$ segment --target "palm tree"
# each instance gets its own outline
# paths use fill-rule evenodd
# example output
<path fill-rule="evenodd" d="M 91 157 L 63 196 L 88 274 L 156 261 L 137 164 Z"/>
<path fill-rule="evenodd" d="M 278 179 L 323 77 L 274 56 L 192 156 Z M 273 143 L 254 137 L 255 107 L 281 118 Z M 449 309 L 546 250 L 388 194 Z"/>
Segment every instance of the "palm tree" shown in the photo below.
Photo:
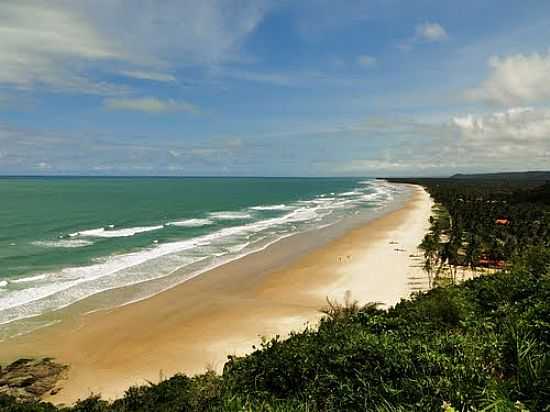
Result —
<path fill-rule="evenodd" d="M 475 272 L 477 264 L 479 260 L 481 253 L 481 243 L 479 237 L 472 233 L 469 237 L 468 243 L 465 252 L 465 262 L 466 266 L 470 268 Z"/>
<path fill-rule="evenodd" d="M 428 276 L 429 284 L 429 288 L 433 287 L 432 286 L 432 275 L 433 267 L 436 262 L 438 254 L 439 243 L 435 235 L 431 233 L 425 234 L 425 236 L 419 247 L 421 249 L 424 251 L 424 257 L 425 259 L 423 268 L 426 272 Z"/>

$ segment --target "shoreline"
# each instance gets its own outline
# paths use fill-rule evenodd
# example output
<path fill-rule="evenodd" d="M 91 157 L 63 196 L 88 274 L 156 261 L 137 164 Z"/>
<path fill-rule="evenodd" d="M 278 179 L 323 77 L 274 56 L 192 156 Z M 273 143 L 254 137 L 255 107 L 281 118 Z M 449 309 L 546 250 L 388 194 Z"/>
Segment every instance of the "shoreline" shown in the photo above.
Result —
<path fill-rule="evenodd" d="M 420 277 L 415 261 L 416 248 L 429 227 L 432 201 L 423 189 L 415 187 L 409 199 L 397 209 L 379 217 L 289 261 L 274 263 L 265 251 L 230 262 L 149 298 L 120 307 L 65 319 L 60 323 L 5 342 L 2 356 L 6 358 L 22 356 L 51 356 L 71 366 L 68 380 L 62 384 L 64 390 L 46 400 L 56 403 L 70 403 L 91 393 L 101 393 L 105 399 L 112 399 L 134 384 L 141 384 L 180 372 L 191 374 L 203 372 L 207 367 L 220 371 L 228 355 L 249 353 L 262 337 L 285 336 L 291 331 L 298 331 L 318 320 L 327 297 L 342 301 L 347 291 L 351 291 L 351 298 L 362 304 L 374 301 L 392 305 L 416 290 L 409 279 Z"/>
<path fill-rule="evenodd" d="M 86 292 L 82 296 L 65 303 L 39 313 L 21 314 L 0 324 L 0 343 L 17 335 L 25 334 L 56 323 L 65 318 L 97 311 L 108 310 L 147 299 L 221 266 L 226 267 L 236 260 L 246 260 L 247 264 L 244 269 L 248 270 L 250 256 L 263 253 L 268 250 L 262 258 L 262 264 L 254 268 L 263 272 L 275 269 L 318 248 L 377 217 L 399 208 L 411 193 L 411 186 L 406 184 L 393 193 L 391 201 L 384 200 L 379 204 L 366 205 L 333 221 L 307 228 L 294 227 L 295 231 L 288 231 L 263 242 L 269 235 L 257 242 L 250 242 L 235 253 L 224 250 L 222 254 L 210 254 L 189 264 L 185 263 L 180 267 L 174 264 L 168 272 L 161 266 L 157 270 L 164 272 L 159 276 L 151 276 L 146 280 L 128 278 L 119 285 L 101 287 L 92 293 Z M 89 263 L 82 266 L 70 266 L 66 269 L 75 271 L 89 267 Z M 178 240 L 168 239 L 167 245 L 178 243 Z M 223 227 L 205 236 L 223 232 Z M 188 240 L 198 240 L 205 234 L 192 237 Z M 133 253 L 124 252 L 118 256 L 129 256 Z M 148 250 L 141 248 L 137 253 Z M 239 226 L 245 228 L 250 223 Z M 32 275 L 25 279 L 33 279 Z M 117 252 L 112 256 L 117 257 Z M 269 221 L 268 217 L 264 222 Z M 166 260 L 170 260 L 169 255 Z M 0 363 L 2 358 L 0 353 Z"/>

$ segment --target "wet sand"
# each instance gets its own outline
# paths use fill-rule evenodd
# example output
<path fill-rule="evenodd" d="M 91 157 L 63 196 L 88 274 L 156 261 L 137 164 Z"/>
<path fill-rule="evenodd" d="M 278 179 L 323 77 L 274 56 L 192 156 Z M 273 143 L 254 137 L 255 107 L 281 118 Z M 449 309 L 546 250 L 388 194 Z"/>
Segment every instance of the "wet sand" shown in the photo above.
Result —
<path fill-rule="evenodd" d="M 63 385 L 63 390 L 47 400 L 56 403 L 71 403 L 92 393 L 101 393 L 106 400 L 118 397 L 131 385 L 155 381 L 178 372 L 199 373 L 210 367 L 220 372 L 228 355 L 247 353 L 265 337 L 283 336 L 317 322 L 327 297 L 342 301 L 347 291 L 361 303 L 376 302 L 391 305 L 408 296 L 417 286 L 411 279 L 423 278 L 417 257 L 417 246 L 428 229 L 432 201 L 423 189 L 415 186 L 411 198 L 398 209 L 375 219 L 303 255 L 284 262 L 273 262 L 276 248 L 285 247 L 283 240 L 262 251 L 216 268 L 180 285 L 145 300 L 106 311 L 97 312 L 84 316 L 68 316 L 60 323 L 2 343 L 1 361 L 26 356 L 51 356 L 71 366 L 68 379 Z"/>

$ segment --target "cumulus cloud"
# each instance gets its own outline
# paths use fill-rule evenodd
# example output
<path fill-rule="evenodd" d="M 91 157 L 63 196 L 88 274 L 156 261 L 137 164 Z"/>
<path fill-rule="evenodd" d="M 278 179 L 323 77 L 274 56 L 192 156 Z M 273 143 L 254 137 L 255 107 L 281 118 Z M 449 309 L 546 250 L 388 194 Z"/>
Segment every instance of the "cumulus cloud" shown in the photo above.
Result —
<path fill-rule="evenodd" d="M 416 38 L 419 39 L 430 42 L 436 42 L 446 40 L 448 37 L 446 30 L 438 23 L 432 22 L 428 22 L 421 24 L 416 27 Z"/>
<path fill-rule="evenodd" d="M 452 117 L 442 123 L 422 122 L 405 119 L 375 119 L 349 129 L 346 134 L 353 134 L 357 138 L 379 139 L 384 142 L 385 149 L 379 153 L 370 153 L 368 158 L 355 157 L 345 162 L 339 162 L 328 166 L 333 173 L 354 174 L 359 175 L 384 174 L 403 175 L 410 174 L 441 175 L 467 171 L 524 170 L 528 168 L 537 169 L 546 169 L 550 163 L 550 109 L 519 107 L 498 112 L 478 114 L 468 114 Z"/>
<path fill-rule="evenodd" d="M 521 104 L 529 104 L 537 102 L 550 100 L 550 51 L 545 54 L 534 53 L 529 55 L 518 54 L 501 58 L 493 56 L 489 61 L 490 73 L 487 79 L 478 87 L 467 91 L 465 96 L 472 100 L 484 101 L 495 104 L 511 106 Z"/>
<path fill-rule="evenodd" d="M 546 146 L 550 146 L 550 110 L 546 109 L 538 109 L 519 107 L 509 109 L 505 111 L 479 116 L 470 115 L 453 118 L 451 124 L 458 128 L 464 138 L 471 140 L 479 140 L 488 145 L 492 145 L 497 148 L 510 143 L 516 143 L 521 145 Z"/>
<path fill-rule="evenodd" d="M 463 159 L 455 160 L 456 164 L 473 165 L 479 170 L 524 170 L 528 168 L 537 169 L 547 169 L 550 162 L 550 109 L 539 109 L 518 107 L 499 112 L 476 115 L 468 115 L 454 118 L 446 125 L 447 135 L 452 137 L 449 141 L 449 147 L 460 153 Z"/>
<path fill-rule="evenodd" d="M 357 60 L 360 66 L 367 67 L 367 68 L 376 65 L 377 61 L 377 59 L 375 57 L 367 55 L 360 55 Z"/>
<path fill-rule="evenodd" d="M 150 113 L 176 112 L 180 111 L 181 112 L 198 113 L 199 111 L 195 105 L 185 101 L 177 101 L 170 99 L 164 100 L 152 97 L 142 97 L 140 98 L 109 98 L 104 100 L 104 107 L 110 110 L 115 110 L 138 111 Z"/>

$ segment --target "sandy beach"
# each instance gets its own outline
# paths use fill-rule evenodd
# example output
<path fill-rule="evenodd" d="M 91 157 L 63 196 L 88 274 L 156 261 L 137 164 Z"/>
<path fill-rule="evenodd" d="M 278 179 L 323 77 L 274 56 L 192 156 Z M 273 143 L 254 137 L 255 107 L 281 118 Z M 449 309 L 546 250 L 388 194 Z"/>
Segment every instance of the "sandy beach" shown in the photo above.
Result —
<path fill-rule="evenodd" d="M 293 330 L 301 330 L 308 324 L 315 324 L 321 315 L 319 311 L 326 303 L 326 298 L 342 301 L 346 292 L 361 303 L 376 302 L 386 305 L 394 304 L 414 291 L 427 288 L 427 281 L 419 266 L 417 246 L 428 229 L 432 203 L 428 194 L 419 187 L 414 187 L 412 196 L 398 209 L 375 219 L 314 250 L 283 263 L 275 265 L 269 262 L 270 248 L 214 269 L 178 286 L 145 300 L 107 311 L 102 311 L 83 316 L 67 317 L 63 322 L 2 343 L 2 360 L 26 356 L 50 356 L 71 366 L 68 378 L 60 392 L 48 400 L 55 403 L 69 403 L 93 393 L 101 393 L 104 398 L 111 399 L 118 396 L 131 385 L 155 381 L 178 372 L 199 373 L 210 367 L 220 372 L 228 355 L 248 353 L 263 337 L 284 336 Z"/>

